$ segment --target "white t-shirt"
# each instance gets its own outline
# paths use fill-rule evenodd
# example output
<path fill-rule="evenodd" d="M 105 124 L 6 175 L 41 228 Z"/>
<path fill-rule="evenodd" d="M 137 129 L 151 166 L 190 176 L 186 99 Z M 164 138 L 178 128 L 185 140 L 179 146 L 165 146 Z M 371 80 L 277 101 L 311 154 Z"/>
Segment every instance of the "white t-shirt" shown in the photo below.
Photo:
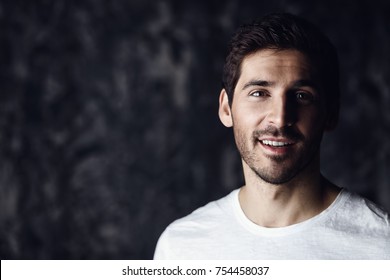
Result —
<path fill-rule="evenodd" d="M 174 222 L 164 231 L 159 240 L 155 252 L 154 259 L 297 259 L 390 259 L 390 219 L 388 214 L 369 201 L 356 194 L 343 190 L 329 207 L 318 215 L 300 223 L 281 228 L 267 228 L 256 225 L 247 218 L 240 207 L 237 189 L 225 197 L 201 207 L 189 215 Z"/>

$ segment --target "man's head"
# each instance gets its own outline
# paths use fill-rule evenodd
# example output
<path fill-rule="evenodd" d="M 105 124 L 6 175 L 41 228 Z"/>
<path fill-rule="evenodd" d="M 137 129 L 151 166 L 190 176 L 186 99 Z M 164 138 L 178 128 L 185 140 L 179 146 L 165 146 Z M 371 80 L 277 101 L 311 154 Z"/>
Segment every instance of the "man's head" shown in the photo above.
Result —
<path fill-rule="evenodd" d="M 226 61 L 223 80 L 225 89 L 221 90 L 219 116 L 224 126 L 233 127 L 236 143 L 244 164 L 244 172 L 250 170 L 264 181 L 273 184 L 283 184 L 301 175 L 319 173 L 319 150 L 324 130 L 332 129 L 336 125 L 339 103 L 338 74 L 338 65 L 336 52 L 327 38 L 310 24 L 292 15 L 278 14 L 268 16 L 253 24 L 242 27 L 234 36 L 231 45 L 231 49 Z"/>
<path fill-rule="evenodd" d="M 260 19 L 250 24 L 244 25 L 234 34 L 231 40 L 223 71 L 223 86 L 228 94 L 230 106 L 234 98 L 234 91 L 241 74 L 241 67 L 243 59 L 249 55 L 261 50 L 267 49 L 282 50 L 296 50 L 301 52 L 309 58 L 315 69 L 319 78 L 329 117 L 329 127 L 332 128 L 337 124 L 339 109 L 339 69 L 337 53 L 334 47 L 327 37 L 319 30 L 315 26 L 301 18 L 290 14 L 271 14 Z"/>

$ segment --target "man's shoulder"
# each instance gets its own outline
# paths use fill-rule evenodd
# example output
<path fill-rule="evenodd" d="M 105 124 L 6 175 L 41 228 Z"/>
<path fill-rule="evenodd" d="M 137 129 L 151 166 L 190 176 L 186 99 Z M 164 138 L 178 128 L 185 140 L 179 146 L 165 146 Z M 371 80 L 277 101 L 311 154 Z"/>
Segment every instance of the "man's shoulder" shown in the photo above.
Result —
<path fill-rule="evenodd" d="M 373 202 L 366 198 L 354 192 L 343 190 L 343 194 L 345 201 L 337 213 L 344 218 L 349 221 L 345 224 L 355 224 L 361 228 L 365 228 L 371 231 L 385 231 L 390 237 L 390 217 L 388 213 L 382 208 Z"/>
<path fill-rule="evenodd" d="M 198 208 L 188 215 L 175 221 L 168 226 L 167 230 L 173 231 L 171 230 L 195 229 L 199 229 L 199 227 L 208 227 L 213 226 L 217 224 L 232 214 L 233 210 L 233 205 L 234 199 L 237 194 L 238 190 L 235 190 L 227 195 L 219 199 L 210 202 L 203 206 Z"/>
<path fill-rule="evenodd" d="M 237 189 L 226 196 L 217 200 L 211 202 L 197 209 L 190 214 L 171 223 L 165 230 L 159 238 L 154 257 L 156 259 L 187 259 L 200 258 L 205 255 L 214 254 L 218 251 L 217 245 L 214 241 L 220 236 L 221 232 L 226 232 L 226 227 L 229 227 L 233 218 L 235 198 L 237 198 Z"/>

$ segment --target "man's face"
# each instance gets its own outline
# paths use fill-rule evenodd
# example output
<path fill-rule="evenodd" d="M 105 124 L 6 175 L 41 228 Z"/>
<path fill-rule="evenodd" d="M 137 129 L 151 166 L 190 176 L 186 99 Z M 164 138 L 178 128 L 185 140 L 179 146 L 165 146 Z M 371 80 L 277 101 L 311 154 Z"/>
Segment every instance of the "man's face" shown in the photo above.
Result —
<path fill-rule="evenodd" d="M 233 101 L 230 108 L 227 102 L 227 94 L 222 90 L 220 101 L 220 116 L 223 123 L 227 126 L 233 126 L 234 135 L 238 149 L 245 164 L 258 176 L 265 181 L 272 184 L 280 184 L 288 182 L 307 167 L 318 162 L 320 144 L 326 121 L 324 100 L 321 98 L 319 84 L 309 59 L 297 50 L 282 50 L 278 51 L 266 49 L 259 51 L 244 58 L 241 67 L 241 75 L 235 88 Z"/>

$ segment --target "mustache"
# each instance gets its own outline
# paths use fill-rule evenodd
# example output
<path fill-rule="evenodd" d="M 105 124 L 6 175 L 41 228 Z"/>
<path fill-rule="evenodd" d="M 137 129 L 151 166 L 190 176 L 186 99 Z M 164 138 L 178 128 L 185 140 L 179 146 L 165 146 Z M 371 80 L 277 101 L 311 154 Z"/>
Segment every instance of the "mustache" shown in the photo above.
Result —
<path fill-rule="evenodd" d="M 279 137 L 288 139 L 293 141 L 297 141 L 304 140 L 304 136 L 298 131 L 291 127 L 286 127 L 278 128 L 271 126 L 269 126 L 262 130 L 257 130 L 253 132 L 253 137 L 256 139 L 264 137 Z"/>

